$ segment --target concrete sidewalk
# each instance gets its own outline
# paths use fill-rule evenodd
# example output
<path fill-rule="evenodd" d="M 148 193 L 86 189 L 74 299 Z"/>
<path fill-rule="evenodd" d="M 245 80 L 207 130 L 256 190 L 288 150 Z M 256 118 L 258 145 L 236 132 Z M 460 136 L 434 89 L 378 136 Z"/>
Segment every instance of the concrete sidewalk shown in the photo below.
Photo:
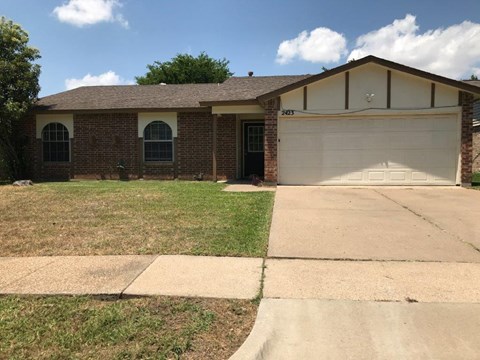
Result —
<path fill-rule="evenodd" d="M 252 299 L 259 293 L 263 259 L 259 258 L 244 258 L 146 255 L 146 256 L 127 255 L 125 256 L 77 256 L 0 258 L 0 294 L 18 294 L 51 295 L 56 294 L 114 296 L 161 295 Z"/>
<path fill-rule="evenodd" d="M 263 259 L 200 256 L 164 255 L 128 256 L 87 256 L 0 258 L 0 294 L 32 294 L 41 295 L 66 294 L 79 295 L 84 294 L 118 296 L 146 296 L 151 295 L 251 299 L 259 293 L 261 283 Z M 275 298 L 341 300 L 404 301 L 411 299 L 421 302 L 445 302 L 480 303 L 480 263 L 357 261 L 336 261 L 293 259 L 267 259 L 265 263 L 264 298 Z"/>

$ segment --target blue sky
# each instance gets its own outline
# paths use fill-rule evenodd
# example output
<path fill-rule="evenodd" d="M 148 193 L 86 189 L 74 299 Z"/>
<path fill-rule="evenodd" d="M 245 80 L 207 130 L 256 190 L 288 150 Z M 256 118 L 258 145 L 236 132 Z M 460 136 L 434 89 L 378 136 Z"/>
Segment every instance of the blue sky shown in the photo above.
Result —
<path fill-rule="evenodd" d="M 196 55 L 202 51 L 215 58 L 227 58 L 235 75 L 244 76 L 250 69 L 259 75 L 319 73 L 323 66 L 330 68 L 343 64 L 350 58 L 357 58 L 372 54 L 454 78 L 468 77 L 473 73 L 480 75 L 480 0 L 415 0 L 332 1 L 232 0 L 215 1 L 202 0 L 0 0 L 0 14 L 20 24 L 30 33 L 30 44 L 40 49 L 42 57 L 41 97 L 84 84 L 126 84 L 134 82 L 134 77 L 145 73 L 147 65 L 157 60 L 165 61 L 182 52 Z"/>

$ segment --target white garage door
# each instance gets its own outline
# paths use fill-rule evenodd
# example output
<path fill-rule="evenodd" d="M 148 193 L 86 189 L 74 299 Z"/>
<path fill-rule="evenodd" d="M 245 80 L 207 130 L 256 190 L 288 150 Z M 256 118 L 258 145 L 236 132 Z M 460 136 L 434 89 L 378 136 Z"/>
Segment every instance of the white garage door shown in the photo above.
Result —
<path fill-rule="evenodd" d="M 454 185 L 456 181 L 457 167 L 460 140 L 458 119 L 457 115 L 386 117 L 364 118 L 366 117 L 317 119 L 285 118 L 279 120 L 279 135 L 278 152 L 279 184 L 339 185 Z"/>

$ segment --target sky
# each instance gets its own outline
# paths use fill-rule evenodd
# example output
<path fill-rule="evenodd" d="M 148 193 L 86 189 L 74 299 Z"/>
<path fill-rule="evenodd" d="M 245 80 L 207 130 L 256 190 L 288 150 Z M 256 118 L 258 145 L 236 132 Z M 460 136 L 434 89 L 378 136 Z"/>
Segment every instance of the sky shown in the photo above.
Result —
<path fill-rule="evenodd" d="M 38 62 L 42 68 L 40 97 L 85 85 L 135 84 L 135 76 L 145 75 L 146 65 L 158 61 L 167 61 L 179 53 L 188 53 L 195 56 L 204 51 L 213 58 L 230 60 L 229 68 L 237 76 L 246 76 L 249 70 L 256 75 L 310 74 L 322 72 L 322 67 L 331 68 L 341 65 L 352 59 L 358 59 L 371 54 L 455 79 L 469 78 L 473 74 L 480 76 L 480 0 L 348 0 L 325 1 L 313 0 L 84 0 L 0 0 L 0 14 L 18 23 L 30 34 L 30 45 L 39 49 L 42 57 Z"/>

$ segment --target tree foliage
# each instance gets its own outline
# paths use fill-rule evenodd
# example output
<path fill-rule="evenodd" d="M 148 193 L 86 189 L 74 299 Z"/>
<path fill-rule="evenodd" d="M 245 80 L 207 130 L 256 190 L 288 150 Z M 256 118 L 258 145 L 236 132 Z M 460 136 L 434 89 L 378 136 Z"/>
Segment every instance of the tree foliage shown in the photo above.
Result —
<path fill-rule="evenodd" d="M 40 89 L 39 83 L 40 65 L 33 63 L 40 58 L 39 51 L 32 47 L 28 46 L 29 36 L 20 26 L 1 16 L 0 21 L 0 161 L 8 178 L 17 178 L 21 176 L 23 168 L 21 143 L 19 133 L 19 123 L 29 110 L 36 99 Z"/>
<path fill-rule="evenodd" d="M 474 74 L 472 74 L 470 80 L 480 80 L 477 78 L 479 77 Z"/>
<path fill-rule="evenodd" d="M 196 57 L 188 54 L 178 54 L 169 61 L 161 62 L 155 60 L 154 64 L 147 65 L 148 71 L 145 75 L 136 77 L 137 84 L 142 85 L 148 85 L 164 83 L 169 84 L 206 83 L 219 83 L 224 81 L 233 75 L 228 66 L 229 61 L 225 59 L 214 59 L 210 57 L 203 51 L 201 54 Z"/>

